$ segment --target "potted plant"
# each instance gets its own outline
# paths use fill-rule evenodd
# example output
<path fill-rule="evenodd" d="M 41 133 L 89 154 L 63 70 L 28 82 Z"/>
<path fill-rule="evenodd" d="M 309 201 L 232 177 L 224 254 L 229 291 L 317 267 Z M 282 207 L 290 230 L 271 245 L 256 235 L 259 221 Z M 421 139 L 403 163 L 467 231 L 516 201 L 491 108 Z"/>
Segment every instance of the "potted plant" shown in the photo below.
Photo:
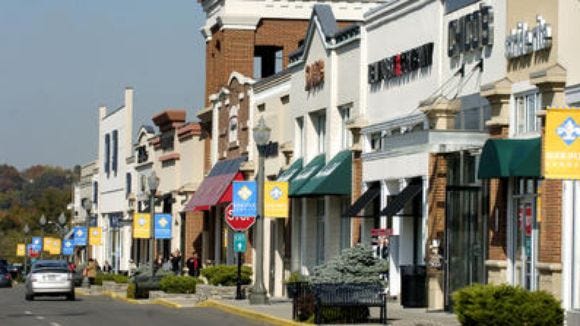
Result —
<path fill-rule="evenodd" d="M 297 272 L 292 272 L 289 276 L 285 281 L 287 292 L 288 299 L 289 298 L 294 298 L 298 293 L 303 283 L 307 282 L 306 278 L 304 276 Z"/>

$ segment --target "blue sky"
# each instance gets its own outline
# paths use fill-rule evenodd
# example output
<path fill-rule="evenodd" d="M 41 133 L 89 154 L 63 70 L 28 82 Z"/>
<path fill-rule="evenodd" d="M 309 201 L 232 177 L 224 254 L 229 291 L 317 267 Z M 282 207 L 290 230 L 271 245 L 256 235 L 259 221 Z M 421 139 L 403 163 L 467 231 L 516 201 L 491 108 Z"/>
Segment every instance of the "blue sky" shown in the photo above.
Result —
<path fill-rule="evenodd" d="M 122 106 L 124 87 L 131 86 L 135 89 L 134 122 L 135 129 L 142 124 L 151 124 L 151 117 L 166 108 L 186 108 L 188 120 L 193 120 L 195 113 L 203 104 L 205 70 L 204 41 L 199 31 L 205 18 L 200 5 L 194 0 L 0 0 L 0 164 L 10 164 L 22 169 L 35 164 L 45 164 L 72 167 L 76 164 L 84 164 L 96 158 L 98 124 L 97 117 L 99 104 L 103 104 L 110 108 Z"/>

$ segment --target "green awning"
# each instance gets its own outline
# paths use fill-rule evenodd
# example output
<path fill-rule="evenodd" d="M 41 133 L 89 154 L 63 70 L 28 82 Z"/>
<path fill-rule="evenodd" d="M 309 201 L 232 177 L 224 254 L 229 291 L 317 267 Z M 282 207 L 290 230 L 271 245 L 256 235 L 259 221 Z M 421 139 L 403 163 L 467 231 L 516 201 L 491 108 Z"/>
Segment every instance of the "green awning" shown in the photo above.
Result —
<path fill-rule="evenodd" d="M 296 192 L 296 196 L 309 196 L 332 195 L 351 195 L 352 157 L 352 152 L 349 150 L 345 150 L 340 152 L 330 160 L 328 164 L 323 168 L 302 187 Z"/>
<path fill-rule="evenodd" d="M 307 183 L 311 177 L 315 175 L 325 164 L 325 154 L 320 154 L 314 158 L 296 175 L 291 179 L 289 187 L 289 196 L 295 196 L 297 191 Z"/>
<path fill-rule="evenodd" d="M 303 160 L 301 157 L 291 164 L 289 168 L 282 172 L 280 174 L 277 179 L 277 181 L 289 181 L 299 173 L 302 168 L 303 164 Z"/>
<path fill-rule="evenodd" d="M 541 138 L 532 138 L 530 139 L 491 139 L 487 140 L 482 150 L 478 172 L 478 179 L 514 177 L 529 177 L 536 178 L 540 177 L 541 153 Z"/>

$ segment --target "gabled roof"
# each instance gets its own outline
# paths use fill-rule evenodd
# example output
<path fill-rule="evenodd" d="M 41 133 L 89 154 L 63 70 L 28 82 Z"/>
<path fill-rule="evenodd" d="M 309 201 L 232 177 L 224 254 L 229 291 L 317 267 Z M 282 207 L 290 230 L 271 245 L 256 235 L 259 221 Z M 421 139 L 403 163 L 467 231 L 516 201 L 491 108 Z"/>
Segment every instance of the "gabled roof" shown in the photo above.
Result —
<path fill-rule="evenodd" d="M 304 44 L 299 47 L 294 51 L 289 54 L 289 60 L 291 65 L 304 59 L 308 53 L 311 43 L 317 29 L 319 30 L 326 48 L 332 45 L 343 42 L 360 33 L 360 24 L 354 23 L 339 30 L 339 28 L 331 6 L 324 4 L 316 4 L 314 6 L 305 37 Z M 332 39 L 336 40 L 334 43 Z"/>

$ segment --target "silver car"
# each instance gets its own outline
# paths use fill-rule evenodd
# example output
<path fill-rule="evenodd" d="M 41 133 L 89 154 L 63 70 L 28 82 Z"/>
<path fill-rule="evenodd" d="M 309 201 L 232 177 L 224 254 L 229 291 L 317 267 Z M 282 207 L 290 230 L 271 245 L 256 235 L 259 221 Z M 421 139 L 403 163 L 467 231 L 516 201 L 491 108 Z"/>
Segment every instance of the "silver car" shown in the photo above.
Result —
<path fill-rule="evenodd" d="M 75 301 L 75 295 L 73 277 L 73 273 L 69 270 L 67 262 L 62 260 L 41 260 L 34 263 L 29 274 L 27 275 L 25 283 L 26 288 L 25 299 L 28 300 L 33 300 L 35 296 L 66 296 L 67 300 Z"/>

